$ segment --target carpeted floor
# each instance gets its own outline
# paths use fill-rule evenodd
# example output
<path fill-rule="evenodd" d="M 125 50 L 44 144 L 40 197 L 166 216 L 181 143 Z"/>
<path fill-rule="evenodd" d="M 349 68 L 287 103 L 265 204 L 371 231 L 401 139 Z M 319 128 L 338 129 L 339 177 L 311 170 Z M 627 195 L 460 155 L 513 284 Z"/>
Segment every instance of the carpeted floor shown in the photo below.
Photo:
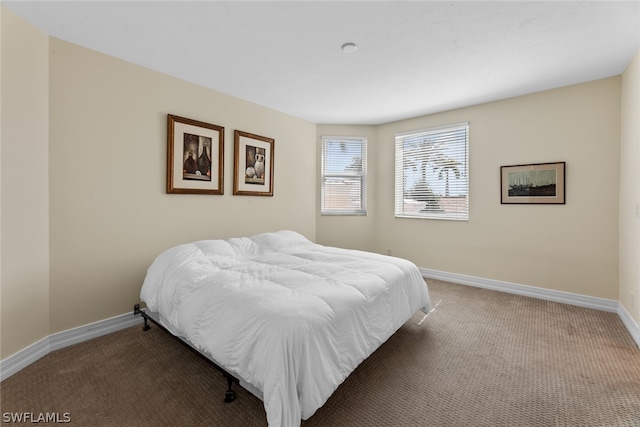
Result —
<path fill-rule="evenodd" d="M 640 426 L 640 353 L 617 315 L 514 295 L 432 280 L 428 280 L 432 299 L 437 308 L 425 319 L 418 313 L 368 359 L 360 365 L 310 419 L 302 422 L 303 427 L 352 426 L 552 426 L 609 427 Z M 58 412 L 60 420 L 67 415 L 72 426 L 266 426 L 266 419 L 262 402 L 236 385 L 236 401 L 228 405 L 222 402 L 227 383 L 220 373 L 157 327 L 147 332 L 134 327 L 51 353 L 0 384 L 0 400 L 3 425 L 8 414 L 29 412 L 34 415 Z"/>

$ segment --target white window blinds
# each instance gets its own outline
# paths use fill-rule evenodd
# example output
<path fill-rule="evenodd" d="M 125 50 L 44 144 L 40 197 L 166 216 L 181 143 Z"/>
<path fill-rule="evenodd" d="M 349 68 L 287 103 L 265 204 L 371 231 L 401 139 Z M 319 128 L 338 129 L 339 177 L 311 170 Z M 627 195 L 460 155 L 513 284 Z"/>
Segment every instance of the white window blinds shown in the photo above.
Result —
<path fill-rule="evenodd" d="M 366 154 L 367 142 L 366 138 L 342 137 L 322 137 L 321 196 L 321 214 L 338 215 L 366 215 Z"/>
<path fill-rule="evenodd" d="M 398 134 L 395 139 L 395 217 L 402 217 L 459 220 L 468 220 L 468 190 L 469 186 L 468 175 L 469 164 L 468 159 L 468 122 L 454 125 Z"/>

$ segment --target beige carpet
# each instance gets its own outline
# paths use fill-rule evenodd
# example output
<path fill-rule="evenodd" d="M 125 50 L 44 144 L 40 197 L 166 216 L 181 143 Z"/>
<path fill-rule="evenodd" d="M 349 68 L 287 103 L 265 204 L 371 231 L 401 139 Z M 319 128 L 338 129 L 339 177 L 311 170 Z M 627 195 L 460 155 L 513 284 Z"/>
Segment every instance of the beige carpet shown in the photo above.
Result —
<path fill-rule="evenodd" d="M 431 297 L 437 307 L 424 321 L 420 313 L 406 324 L 348 378 L 314 416 L 302 423 L 303 427 L 350 426 L 640 426 L 640 353 L 617 315 L 476 288 L 429 280 Z M 229 405 L 222 402 L 227 382 L 218 371 L 156 327 L 147 332 L 134 327 L 51 353 L 0 384 L 3 425 L 6 413 L 29 412 L 36 416 L 41 413 L 67 413 L 74 426 L 266 426 L 266 417 L 260 400 L 236 386 L 237 400 Z"/>

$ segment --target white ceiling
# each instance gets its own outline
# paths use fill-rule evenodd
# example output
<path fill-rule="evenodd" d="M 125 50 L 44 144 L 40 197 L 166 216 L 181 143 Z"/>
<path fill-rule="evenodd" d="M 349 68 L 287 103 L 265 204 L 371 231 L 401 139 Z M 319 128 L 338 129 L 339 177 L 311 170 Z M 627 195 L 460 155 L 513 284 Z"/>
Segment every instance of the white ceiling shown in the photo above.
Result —
<path fill-rule="evenodd" d="M 241 1 L 120 1 L 114 2 L 2 1 L 4 5 L 46 34 L 317 123 L 350 124 L 377 124 L 525 94 L 621 74 L 640 47 L 640 0 L 628 2 L 596 1 L 495 2 L 483 1 L 366 1 L 344 2 L 316 1 L 255 2 Z M 352 54 L 344 54 L 339 47 L 346 42 L 355 42 L 359 48 Z"/>

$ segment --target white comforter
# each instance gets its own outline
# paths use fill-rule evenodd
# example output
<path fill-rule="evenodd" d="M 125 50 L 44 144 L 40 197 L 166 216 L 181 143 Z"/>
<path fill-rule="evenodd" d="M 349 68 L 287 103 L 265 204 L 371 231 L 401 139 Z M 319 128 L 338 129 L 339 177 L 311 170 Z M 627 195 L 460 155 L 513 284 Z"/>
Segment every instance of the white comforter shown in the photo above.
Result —
<path fill-rule="evenodd" d="M 186 339 L 196 348 L 209 355 L 228 372 L 241 378 L 262 393 L 269 426 L 297 426 L 313 414 L 356 367 L 386 340 L 419 309 L 430 310 L 430 302 L 426 285 L 417 267 L 407 260 L 372 253 L 321 246 L 292 231 L 280 231 L 243 238 L 199 241 L 174 247 L 160 254 L 149 268 L 141 292 L 141 297 L 149 310 L 159 312 L 163 322 L 173 333 Z"/>

